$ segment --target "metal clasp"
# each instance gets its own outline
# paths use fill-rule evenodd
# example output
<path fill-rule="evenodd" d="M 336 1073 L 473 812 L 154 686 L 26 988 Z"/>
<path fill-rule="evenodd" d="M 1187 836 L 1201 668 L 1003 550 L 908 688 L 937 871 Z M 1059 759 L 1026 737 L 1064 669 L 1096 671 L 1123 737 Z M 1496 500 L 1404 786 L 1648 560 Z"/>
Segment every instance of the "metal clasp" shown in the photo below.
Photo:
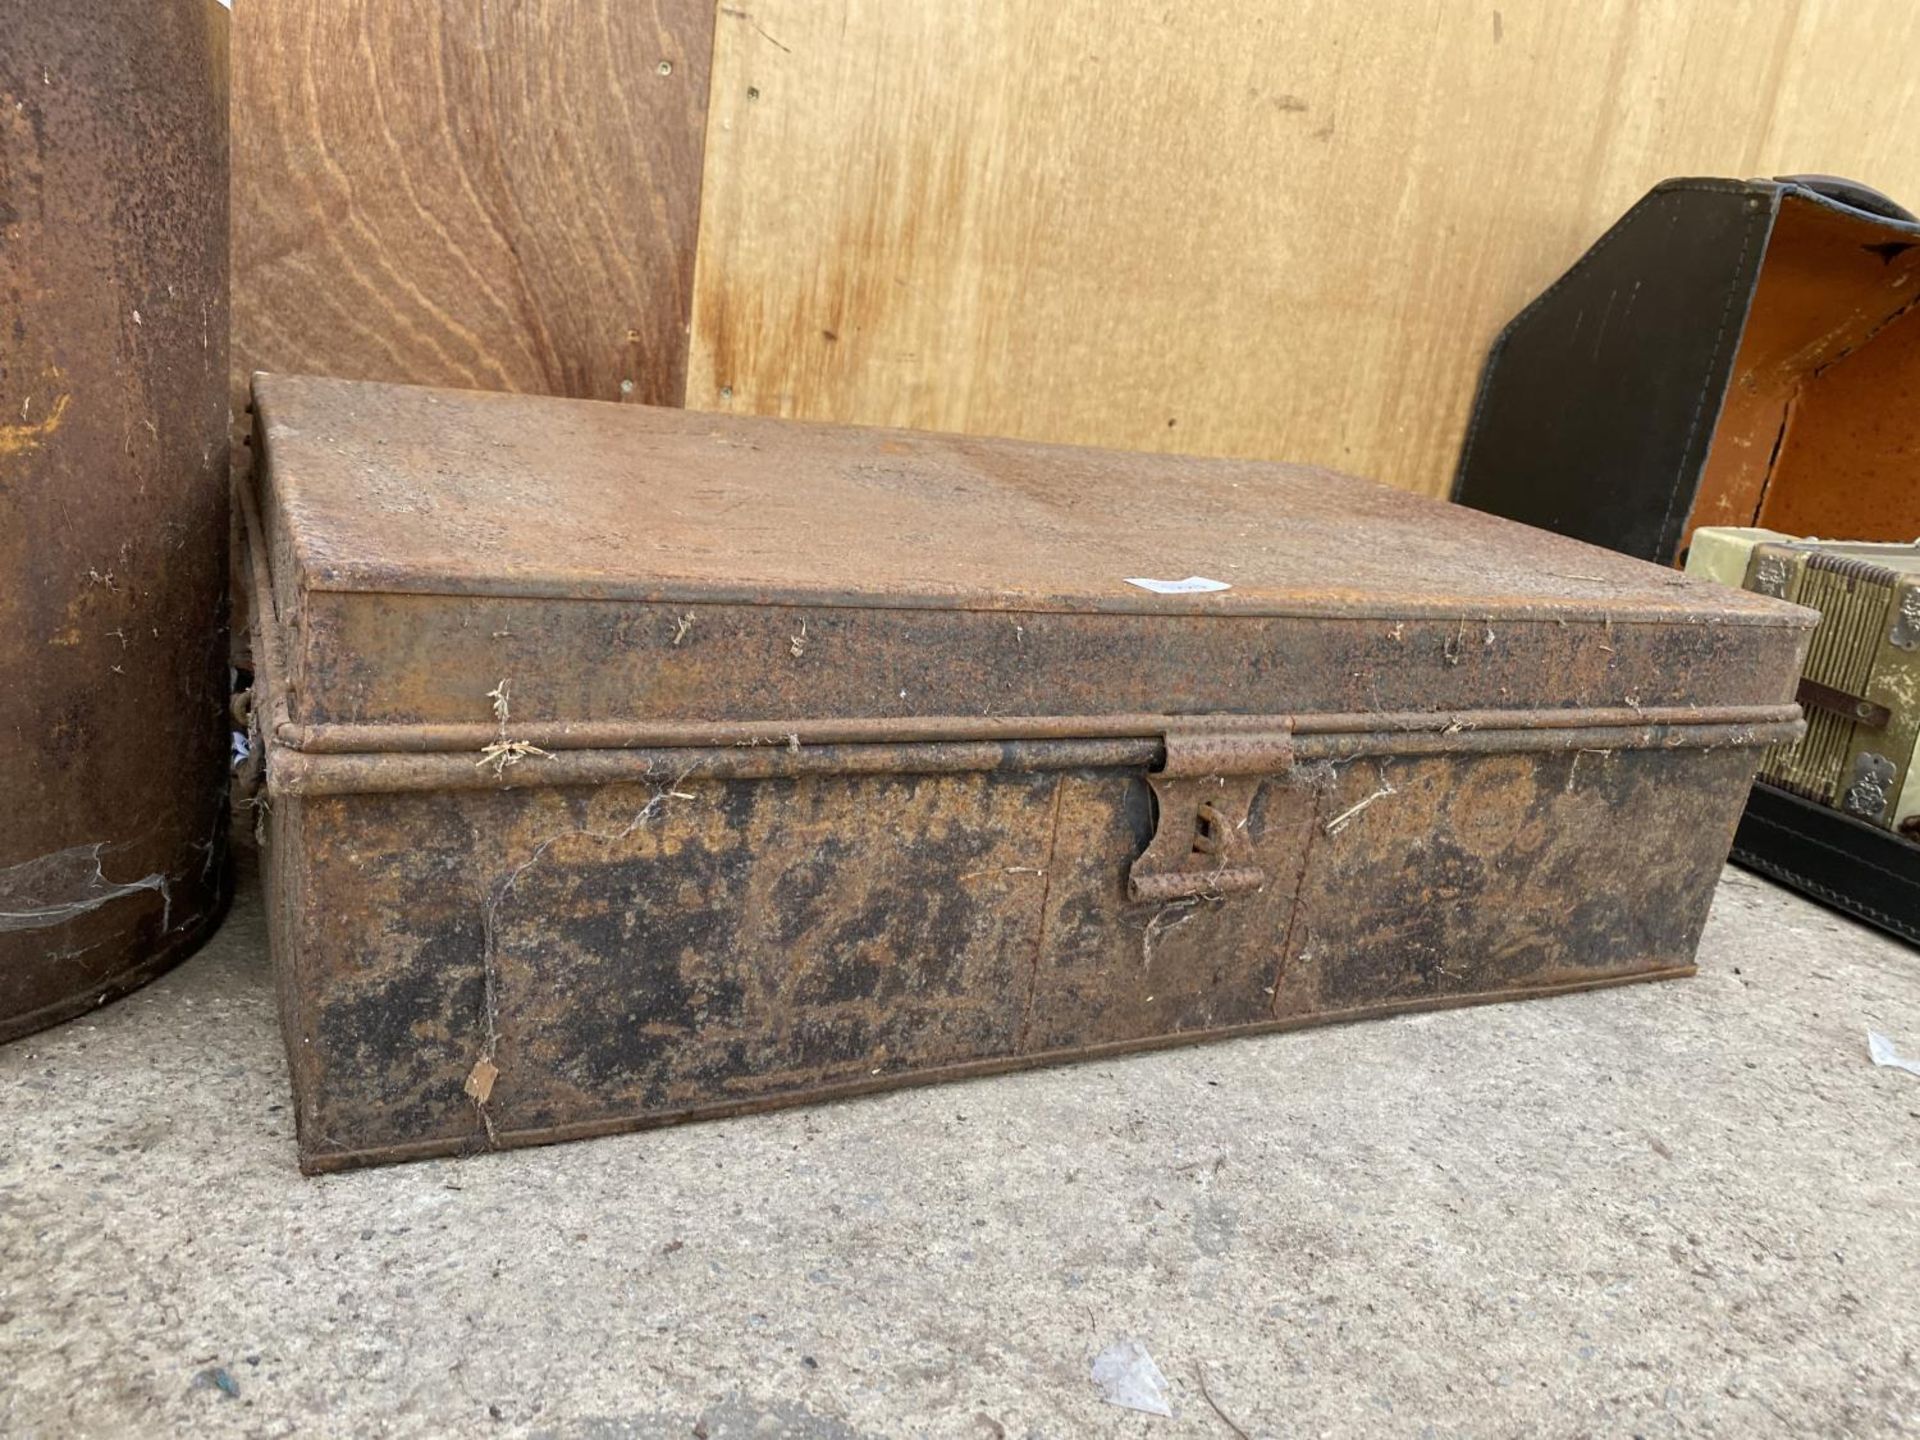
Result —
<path fill-rule="evenodd" d="M 1803 677 L 1799 683 L 1796 699 L 1803 708 L 1819 708 L 1875 729 L 1885 729 L 1891 723 L 1892 715 L 1889 708 L 1857 695 L 1824 685 Z"/>
<path fill-rule="evenodd" d="M 1161 903 L 1186 898 L 1209 898 L 1260 890 L 1269 878 L 1253 861 L 1253 850 L 1246 833 L 1251 803 L 1264 779 L 1289 772 L 1294 762 L 1290 727 L 1256 730 L 1205 728 L 1167 733 L 1165 760 L 1160 770 L 1147 776 L 1158 806 L 1154 837 L 1129 870 L 1128 895 L 1134 902 Z"/>

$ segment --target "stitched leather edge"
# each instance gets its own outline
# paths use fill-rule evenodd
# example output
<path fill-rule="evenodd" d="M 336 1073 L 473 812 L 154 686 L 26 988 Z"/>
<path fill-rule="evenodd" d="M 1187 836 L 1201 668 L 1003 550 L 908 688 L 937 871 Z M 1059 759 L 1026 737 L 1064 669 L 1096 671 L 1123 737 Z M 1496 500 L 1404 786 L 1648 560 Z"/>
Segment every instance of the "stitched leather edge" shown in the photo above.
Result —
<path fill-rule="evenodd" d="M 1484 420 L 1495 372 L 1510 340 L 1548 300 L 1592 267 L 1600 255 L 1660 201 L 1676 193 L 1713 193 L 1765 197 L 1771 201 L 1766 227 L 1769 237 L 1783 190 L 1803 188 L 1770 181 L 1745 181 L 1703 177 L 1669 179 L 1656 185 L 1631 206 L 1560 275 L 1511 318 L 1495 336 L 1485 359 L 1449 497 L 1458 500 Z M 1743 242 L 1741 260 L 1751 245 L 1750 235 Z M 1712 359 L 1717 365 L 1720 349 L 1718 337 Z M 1712 364 L 1702 390 L 1710 389 Z M 1726 311 L 1722 313 L 1722 338 L 1726 327 Z M 1663 518 L 1662 535 L 1668 522 Z"/>

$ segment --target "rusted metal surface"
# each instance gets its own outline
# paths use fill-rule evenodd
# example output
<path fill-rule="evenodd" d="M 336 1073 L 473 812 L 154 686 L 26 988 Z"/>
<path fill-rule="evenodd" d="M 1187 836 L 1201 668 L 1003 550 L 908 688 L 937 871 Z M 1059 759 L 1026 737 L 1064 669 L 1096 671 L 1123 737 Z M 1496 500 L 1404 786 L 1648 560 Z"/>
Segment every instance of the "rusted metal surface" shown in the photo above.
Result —
<path fill-rule="evenodd" d="M 531 724 L 659 720 L 789 724 L 798 720 L 1130 712 L 1282 714 L 1471 708 L 1682 707 L 1697 698 L 1687 678 L 1703 670 L 1727 673 L 1725 703 L 1770 703 L 1779 697 L 1766 678 L 1798 663 L 1800 632 L 1756 624 L 1612 624 L 1597 614 L 1566 625 L 1482 611 L 1466 621 L 1255 616 L 946 612 L 769 607 L 464 599 L 324 592 L 310 597 L 291 657 L 303 724 L 454 724 L 489 718 L 473 704 L 505 676 L 515 678 L 515 715 Z M 590 655 L 594 664 L 560 675 L 544 668 L 552 655 Z M 671 640 L 690 613 L 694 621 L 678 648 Z"/>
<path fill-rule="evenodd" d="M 1316 468 L 729 416 L 640 406 L 286 376 L 256 376 L 254 390 L 278 501 L 293 519 L 298 557 L 315 588 L 470 596 L 675 600 L 785 607 L 824 599 L 843 607 L 1209 615 L 1291 614 L 1458 617 L 1491 604 L 1500 614 L 1593 615 L 1668 623 L 1705 611 L 1755 624 L 1788 624 L 1786 614 L 1749 597 L 1715 597 L 1700 582 L 1537 531 L 1518 544 L 1511 526 L 1476 512 L 1453 516 L 1429 500 Z M 1175 569 L 1231 582 L 1229 591 L 1168 597 L 1126 583 L 1126 577 L 1172 577 Z"/>
<path fill-rule="evenodd" d="M 1485 601 L 1465 615 L 1394 620 L 1381 617 L 955 611 L 818 604 L 799 606 L 407 595 L 317 591 L 303 597 L 287 646 L 302 724 L 450 724 L 488 720 L 473 698 L 512 676 L 517 718 L 535 724 L 702 720 L 747 724 L 839 719 L 1083 715 L 1124 712 L 1290 714 L 1430 709 L 1684 706 L 1698 699 L 1689 678 L 1700 671 L 1727 675 L 1724 703 L 1770 703 L 1778 697 L 1768 677 L 1796 664 L 1802 634 L 1783 625 L 1711 620 L 1714 600 L 1696 595 L 1691 619 L 1659 623 L 1609 617 L 1513 615 Z M 592 665 L 552 671 L 553 655 L 593 656 Z"/>
<path fill-rule="evenodd" d="M 1126 876 L 1155 833 L 1147 779 L 1141 767 L 945 775 L 881 774 L 380 795 L 283 797 L 272 808 L 275 931 L 304 1164 L 314 1171 L 408 1154 L 449 1153 L 842 1094 L 891 1083 L 1244 1030 L 1687 972 L 1756 753 L 1752 749 L 1399 758 L 1261 782 L 1248 803 L 1247 852 L 1267 883 L 1252 893 L 1133 902 Z M 483 1112 L 462 1088 L 481 1061 L 497 1070 Z"/>
<path fill-rule="evenodd" d="M 269 752 L 269 785 L 278 794 L 345 794 L 570 786 L 660 780 L 690 769 L 709 779 L 756 779 L 803 774 L 972 773 L 1005 768 L 1062 769 L 1088 765 L 1162 766 L 1168 749 L 1161 739 L 1142 736 L 1091 740 L 770 745 L 546 751 L 497 765 L 479 748 L 465 753 L 309 754 L 275 744 Z M 1721 724 L 1557 727 L 1538 729 L 1355 732 L 1300 736 L 1295 755 L 1312 761 L 1423 754 L 1552 753 L 1589 749 L 1713 748 L 1762 746 L 1799 739 L 1805 729 L 1795 710 L 1755 707 L 1743 721 Z M 1191 717 L 1168 717 L 1167 729 L 1191 724 Z"/>
<path fill-rule="evenodd" d="M 976 739 L 1015 740 L 1118 738 L 1161 735 L 1179 726 L 1180 716 L 1164 714 L 1093 714 L 1061 716 L 935 716 L 770 723 L 619 721 L 582 724 L 515 720 L 514 733 L 534 745 L 565 749 L 792 744 L 796 737 L 804 744 L 925 743 Z M 1795 705 L 1586 707 L 1555 710 L 1479 710 L 1311 714 L 1288 718 L 1301 735 L 1577 728 L 1603 726 L 1673 726 L 1793 723 L 1799 716 Z M 282 745 L 309 753 L 473 753 L 497 738 L 497 722 L 437 725 L 297 725 L 281 717 L 272 734 Z M 1206 717 L 1211 736 L 1270 731 L 1277 721 L 1270 715 L 1211 714 Z"/>
<path fill-rule="evenodd" d="M 1269 777 L 1283 776 L 1292 770 L 1295 757 L 1290 720 L 1255 729 L 1211 730 L 1203 721 L 1169 723 L 1161 763 L 1147 778 L 1154 797 L 1155 828 L 1147 846 L 1128 868 L 1127 895 L 1133 903 L 1167 904 L 1178 900 L 1209 899 L 1261 891 L 1276 879 L 1257 862 L 1249 833 L 1252 805 Z"/>
<path fill-rule="evenodd" d="M 264 376 L 255 387 L 268 480 L 264 517 L 288 630 L 287 661 L 300 725 L 459 725 L 492 720 L 480 698 L 508 676 L 518 725 L 699 721 L 784 724 L 843 719 L 1233 712 L 1260 715 L 1492 708 L 1668 707 L 1700 702 L 1694 675 L 1718 675 L 1717 704 L 1779 702 L 1777 674 L 1797 664 L 1803 617 L 1765 601 L 1564 540 L 1362 482 L 1309 469 L 720 417 L 631 406 Z M 1179 571 L 1231 582 L 1221 594 L 1156 596 L 1126 582 Z"/>
<path fill-rule="evenodd" d="M 1246 833 L 1252 804 L 1261 788 L 1260 776 L 1248 774 L 1179 777 L 1163 771 L 1147 776 L 1154 796 L 1155 828 L 1147 846 L 1128 868 L 1127 895 L 1132 902 L 1161 904 L 1184 899 L 1209 899 L 1261 890 L 1275 878 L 1253 861 L 1253 848 Z"/>
<path fill-rule="evenodd" d="M 265 383 L 264 650 L 273 935 L 304 1166 L 312 1169 L 577 1136 L 1189 1039 L 1686 974 L 1758 754 L 1801 730 L 1792 695 L 1809 615 L 1453 509 L 1309 472 L 1138 457 L 318 382 Z M 1122 576 L 1220 573 L 1232 598 L 1126 594 Z M 761 500 L 809 555 L 789 557 L 745 513 Z M 893 533 L 901 523 L 953 538 L 953 556 Z M 811 521 L 775 497 L 820 483 Z M 1151 537 L 1126 523 L 1158 496 Z M 1531 574 L 1543 554 L 1574 579 Z M 1110 478 L 1118 521 L 1099 518 Z M 642 462 L 616 468 L 616 439 Z"/>
<path fill-rule="evenodd" d="M 0 1041 L 57 1022 L 141 983 L 185 955 L 216 923 L 225 899 L 227 165 L 226 10 L 205 0 L 109 0 L 100 6 L 10 5 L 0 48 L 0 675 Z"/>

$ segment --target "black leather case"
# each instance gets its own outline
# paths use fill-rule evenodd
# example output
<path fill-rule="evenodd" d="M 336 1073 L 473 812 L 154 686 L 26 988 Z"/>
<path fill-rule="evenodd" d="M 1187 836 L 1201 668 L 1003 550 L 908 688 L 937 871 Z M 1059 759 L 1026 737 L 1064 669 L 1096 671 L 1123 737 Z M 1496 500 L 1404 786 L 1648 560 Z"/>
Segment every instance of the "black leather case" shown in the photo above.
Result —
<path fill-rule="evenodd" d="M 1913 539 L 1919 531 L 1899 497 L 1920 495 L 1920 469 L 1909 469 L 1910 436 L 1884 432 L 1904 384 L 1876 392 L 1892 368 L 1914 374 L 1920 313 L 1912 315 L 1910 334 L 1888 328 L 1912 311 L 1920 262 L 1920 221 L 1881 194 L 1847 180 L 1809 176 L 1775 180 L 1675 179 L 1655 187 L 1501 332 L 1489 354 L 1455 479 L 1455 501 L 1658 563 L 1677 563 L 1696 524 L 1763 524 L 1836 538 Z M 1920 846 L 1763 783 L 1755 785 L 1731 858 L 1914 943 L 1920 943 Z M 1808 384 L 1869 345 L 1880 346 L 1872 366 L 1859 365 L 1825 421 L 1792 431 Z"/>

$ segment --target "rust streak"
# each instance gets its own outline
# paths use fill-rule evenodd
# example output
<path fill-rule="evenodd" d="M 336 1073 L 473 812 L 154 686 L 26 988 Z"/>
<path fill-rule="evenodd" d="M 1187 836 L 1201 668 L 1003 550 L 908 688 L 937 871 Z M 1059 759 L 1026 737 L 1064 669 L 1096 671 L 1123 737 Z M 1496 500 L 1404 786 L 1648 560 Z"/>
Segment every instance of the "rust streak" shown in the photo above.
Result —
<path fill-rule="evenodd" d="M 0 455 L 13 455 L 37 448 L 61 428 L 70 405 L 71 396 L 63 393 L 54 402 L 48 415 L 39 421 L 0 424 Z"/>
<path fill-rule="evenodd" d="M 697 767 L 689 767 L 664 788 L 658 789 L 623 828 L 616 832 L 595 832 L 580 826 L 554 833 L 537 842 L 528 858 L 513 869 L 493 892 L 483 911 L 482 955 L 484 1048 L 470 1072 L 465 1092 L 472 1101 L 483 1128 L 489 1148 L 498 1148 L 498 1137 L 488 1105 L 496 1078 L 502 1073 L 496 1059 L 499 1042 L 499 991 L 497 945 L 497 915 L 500 906 L 524 875 L 561 841 L 576 837 L 591 839 L 605 845 L 617 845 L 656 819 L 670 799 L 691 799 L 680 787 Z"/>
<path fill-rule="evenodd" d="M 1281 1018 L 1282 991 L 1289 967 L 1294 962 L 1293 939 L 1304 908 L 1301 900 L 1309 867 L 1321 839 L 1326 833 L 1322 817 L 1333 791 L 1332 783 L 1312 783 L 1313 803 L 1309 806 L 1305 824 L 1306 842 L 1299 847 L 1299 858 L 1289 903 L 1287 923 L 1270 991 L 1271 996 L 1269 1013 L 1276 1020 Z"/>
<path fill-rule="evenodd" d="M 1063 773 L 1056 780 L 1052 790 L 1048 845 L 1042 869 L 1042 893 L 1028 988 L 1015 1045 L 1015 1053 L 1024 1053 L 1027 1047 L 1037 988 L 1039 970 L 1045 950 L 1048 916 L 1048 907 L 1054 875 L 1063 787 L 1067 777 Z"/>

